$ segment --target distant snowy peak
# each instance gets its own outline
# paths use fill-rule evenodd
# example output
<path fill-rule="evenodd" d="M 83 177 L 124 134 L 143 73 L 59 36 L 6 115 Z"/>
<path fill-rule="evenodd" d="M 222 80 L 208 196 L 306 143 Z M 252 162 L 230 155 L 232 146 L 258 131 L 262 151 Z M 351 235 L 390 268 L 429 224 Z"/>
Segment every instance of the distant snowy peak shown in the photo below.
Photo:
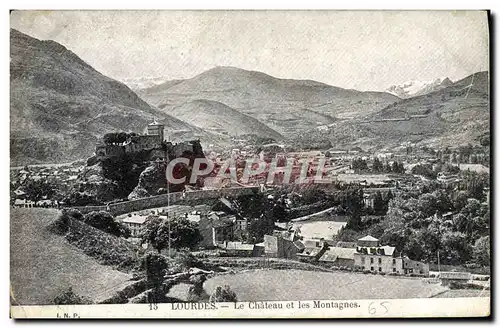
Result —
<path fill-rule="evenodd" d="M 127 78 L 121 79 L 121 81 L 133 90 L 138 90 L 153 87 L 161 84 L 167 82 L 165 81 L 169 80 L 163 77 L 142 77 L 138 78 Z"/>
<path fill-rule="evenodd" d="M 399 85 L 393 85 L 385 91 L 404 99 L 422 95 L 435 91 L 436 91 L 451 85 L 453 83 L 450 79 L 446 77 L 447 78 L 438 78 L 432 81 L 409 81 Z"/>

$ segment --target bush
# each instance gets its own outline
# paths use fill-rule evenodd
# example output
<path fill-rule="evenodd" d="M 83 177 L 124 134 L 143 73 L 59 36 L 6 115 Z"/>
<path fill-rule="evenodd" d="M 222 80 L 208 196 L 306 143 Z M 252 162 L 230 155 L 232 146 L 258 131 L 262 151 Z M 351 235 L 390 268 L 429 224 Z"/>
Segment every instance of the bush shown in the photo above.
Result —
<path fill-rule="evenodd" d="M 210 296 L 209 301 L 212 302 L 237 302 L 237 298 L 235 293 L 231 290 L 230 286 L 226 285 L 222 286 L 218 286 Z"/>
<path fill-rule="evenodd" d="M 482 290 L 484 289 L 489 290 L 489 287 L 476 284 L 472 283 L 466 283 L 450 282 L 449 287 L 451 289 L 465 289 Z"/>
<path fill-rule="evenodd" d="M 57 305 L 64 305 L 83 304 L 92 304 L 91 300 L 85 297 L 82 297 L 73 292 L 72 287 L 69 287 L 69 288 L 63 291 L 54 298 L 53 303 Z"/>
<path fill-rule="evenodd" d="M 120 222 L 116 221 L 111 214 L 105 211 L 95 211 L 89 213 L 85 215 L 83 221 L 88 224 L 102 231 L 109 233 L 118 237 L 122 237 L 126 238 L 130 237 L 130 229 L 126 226 Z"/>
<path fill-rule="evenodd" d="M 187 250 L 183 249 L 175 253 L 172 259 L 172 271 L 177 272 L 181 272 L 193 267 L 199 268 L 201 269 L 205 269 L 203 262 L 196 257 Z"/>

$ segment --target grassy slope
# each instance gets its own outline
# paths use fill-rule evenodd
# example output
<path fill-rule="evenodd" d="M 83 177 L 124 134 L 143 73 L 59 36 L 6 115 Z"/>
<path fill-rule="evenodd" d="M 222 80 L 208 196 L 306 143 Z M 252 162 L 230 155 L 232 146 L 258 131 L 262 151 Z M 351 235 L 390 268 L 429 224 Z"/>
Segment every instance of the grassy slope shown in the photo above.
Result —
<path fill-rule="evenodd" d="M 49 232 L 45 228 L 56 219 L 58 211 L 50 209 L 11 209 L 11 227 L 10 276 L 12 304 L 50 304 L 54 297 L 64 289 L 71 286 L 76 293 L 96 301 L 110 297 L 115 292 L 128 284 L 129 275 L 99 264 L 95 260 L 67 242 L 64 237 Z"/>

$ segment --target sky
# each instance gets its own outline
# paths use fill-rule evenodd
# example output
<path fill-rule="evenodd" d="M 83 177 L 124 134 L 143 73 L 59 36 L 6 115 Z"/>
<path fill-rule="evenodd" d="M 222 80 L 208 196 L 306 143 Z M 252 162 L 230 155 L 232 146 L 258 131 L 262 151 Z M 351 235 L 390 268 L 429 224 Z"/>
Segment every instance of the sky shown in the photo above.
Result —
<path fill-rule="evenodd" d="M 190 78 L 216 66 L 231 66 L 264 72 L 275 77 L 297 79 L 311 79 L 344 88 L 381 91 L 392 85 L 414 80 L 424 81 L 447 77 L 455 81 L 473 73 L 489 69 L 489 32 L 486 12 L 476 11 L 239 11 L 13 11 L 10 18 L 10 27 L 39 39 L 49 39 L 61 43 L 103 74 L 119 80 L 144 77 L 161 77 L 167 79 L 179 79 Z"/>

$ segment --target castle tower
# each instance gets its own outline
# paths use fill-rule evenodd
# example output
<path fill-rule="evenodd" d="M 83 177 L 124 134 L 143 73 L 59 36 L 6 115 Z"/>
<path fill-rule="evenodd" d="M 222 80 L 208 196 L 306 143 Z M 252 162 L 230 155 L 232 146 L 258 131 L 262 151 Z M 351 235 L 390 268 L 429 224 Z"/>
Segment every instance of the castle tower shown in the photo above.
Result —
<path fill-rule="evenodd" d="M 150 123 L 147 127 L 147 134 L 150 135 L 159 135 L 160 137 L 160 141 L 164 141 L 164 128 L 165 126 L 163 124 L 159 123 L 155 120 L 154 122 Z"/>

